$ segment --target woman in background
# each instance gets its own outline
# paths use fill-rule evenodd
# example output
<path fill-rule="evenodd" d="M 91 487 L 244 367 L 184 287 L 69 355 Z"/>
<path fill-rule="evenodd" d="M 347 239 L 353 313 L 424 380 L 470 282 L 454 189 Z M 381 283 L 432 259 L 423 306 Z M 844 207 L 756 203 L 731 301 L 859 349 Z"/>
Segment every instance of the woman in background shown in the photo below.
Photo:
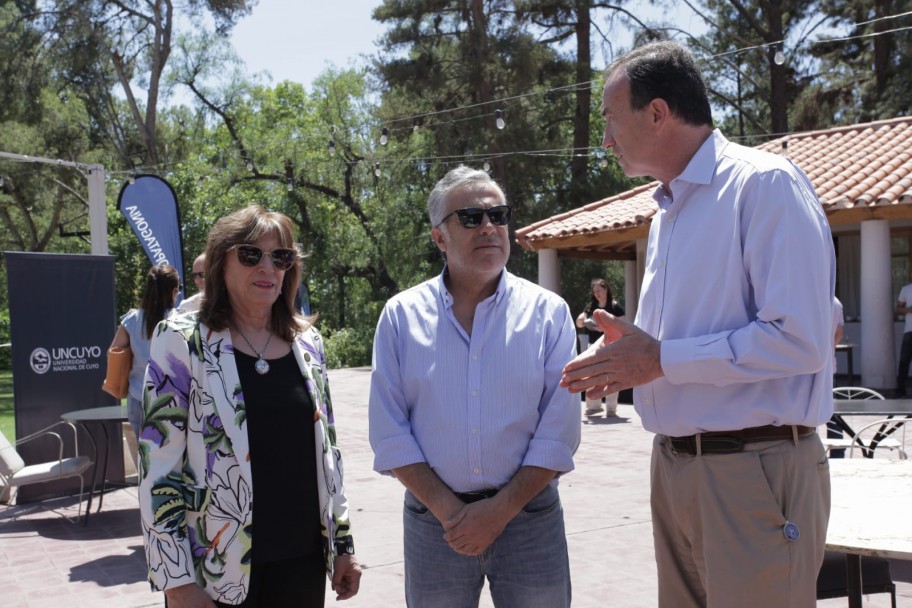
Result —
<path fill-rule="evenodd" d="M 114 337 L 111 347 L 130 347 L 132 354 L 132 366 L 129 376 L 129 393 L 127 399 L 127 416 L 135 436 L 138 437 L 142 413 L 143 380 L 150 353 L 151 338 L 156 325 L 168 315 L 181 288 L 178 272 L 174 267 L 165 262 L 152 267 L 146 275 L 144 289 L 139 308 L 130 309 L 123 317 Z"/>
<path fill-rule="evenodd" d="M 610 287 L 607 281 L 601 278 L 591 280 L 591 300 L 584 310 L 576 319 L 577 328 L 585 329 L 589 339 L 589 346 L 593 345 L 603 335 L 601 329 L 592 317 L 595 309 L 602 309 L 618 318 L 624 318 L 625 310 L 615 301 Z M 618 394 L 614 393 L 605 397 L 606 406 L 605 407 L 606 417 L 612 417 L 617 416 Z M 586 416 L 592 416 L 603 411 L 602 400 L 591 400 L 587 398 L 586 403 Z"/>

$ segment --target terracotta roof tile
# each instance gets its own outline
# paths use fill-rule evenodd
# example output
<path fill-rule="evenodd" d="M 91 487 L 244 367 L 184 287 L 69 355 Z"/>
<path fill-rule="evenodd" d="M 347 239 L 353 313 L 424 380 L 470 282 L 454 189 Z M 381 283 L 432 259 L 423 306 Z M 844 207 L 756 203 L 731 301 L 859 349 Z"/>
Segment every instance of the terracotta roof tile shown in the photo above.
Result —
<path fill-rule="evenodd" d="M 793 134 L 761 144 L 757 148 L 779 154 L 784 153 L 804 171 L 811 180 L 831 221 L 836 221 L 845 211 L 912 204 L 912 116 L 893 119 L 818 131 Z M 580 251 L 629 247 L 630 240 L 642 237 L 657 208 L 651 196 L 658 182 L 653 182 L 538 222 L 517 231 L 517 241 L 528 249 L 535 250 L 543 248 L 576 249 Z M 844 215 L 858 221 L 857 215 Z"/>

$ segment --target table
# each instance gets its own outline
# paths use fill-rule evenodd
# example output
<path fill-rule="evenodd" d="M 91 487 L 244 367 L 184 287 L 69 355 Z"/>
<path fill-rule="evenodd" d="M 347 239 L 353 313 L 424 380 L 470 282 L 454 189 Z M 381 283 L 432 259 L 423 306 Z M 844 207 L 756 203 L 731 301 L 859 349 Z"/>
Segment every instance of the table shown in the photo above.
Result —
<path fill-rule="evenodd" d="M 847 360 L 847 367 L 849 386 L 854 386 L 853 357 L 853 350 L 856 345 L 849 343 L 840 343 L 835 346 L 836 353 L 845 352 Z"/>
<path fill-rule="evenodd" d="M 114 405 L 77 410 L 64 413 L 60 417 L 65 421 L 77 424 L 83 427 L 92 441 L 95 454 L 95 472 L 93 476 L 93 482 L 88 499 L 85 522 L 87 525 L 89 517 L 93 495 L 98 485 L 98 450 L 97 443 L 87 425 L 95 423 L 101 426 L 104 436 L 104 463 L 102 468 L 101 485 L 97 513 L 101 510 L 106 485 L 109 454 L 109 438 L 106 423 L 122 423 L 128 421 L 125 407 L 120 405 Z"/>
<path fill-rule="evenodd" d="M 908 505 L 912 504 L 912 461 L 857 459 L 830 460 L 830 472 L 832 495 L 832 505 L 826 541 L 826 549 L 846 553 L 849 608 L 862 608 L 861 555 L 912 560 L 912 519 L 908 514 Z"/>
<path fill-rule="evenodd" d="M 848 416 L 869 416 L 887 418 L 902 416 L 896 420 L 895 424 L 885 425 L 878 430 L 869 446 L 863 446 L 863 454 L 867 457 L 873 457 L 873 451 L 881 440 L 897 431 L 912 415 L 912 399 L 835 399 L 832 420 L 850 437 L 854 437 L 856 432 L 844 418 Z"/>

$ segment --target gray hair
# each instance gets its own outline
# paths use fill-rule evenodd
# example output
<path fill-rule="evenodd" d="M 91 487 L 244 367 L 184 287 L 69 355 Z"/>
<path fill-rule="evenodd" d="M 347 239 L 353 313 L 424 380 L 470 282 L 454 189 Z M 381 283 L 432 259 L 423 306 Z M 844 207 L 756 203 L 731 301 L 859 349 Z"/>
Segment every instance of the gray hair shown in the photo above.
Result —
<path fill-rule="evenodd" d="M 444 202 L 447 196 L 455 190 L 466 188 L 474 190 L 493 189 L 497 191 L 502 201 L 506 204 L 506 198 L 501 188 L 489 174 L 482 170 L 473 169 L 463 164 L 449 171 L 442 179 L 440 179 L 431 192 L 428 199 L 428 214 L 432 227 L 436 227 L 444 218 Z"/>

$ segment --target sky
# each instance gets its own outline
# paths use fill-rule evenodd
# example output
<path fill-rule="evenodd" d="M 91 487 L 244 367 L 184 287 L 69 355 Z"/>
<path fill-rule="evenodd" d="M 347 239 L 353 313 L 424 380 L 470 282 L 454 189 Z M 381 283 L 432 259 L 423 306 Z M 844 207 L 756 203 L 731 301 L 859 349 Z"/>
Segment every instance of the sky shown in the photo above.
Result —
<path fill-rule="evenodd" d="M 275 83 L 286 79 L 309 87 L 313 80 L 329 66 L 345 69 L 354 65 L 367 65 L 362 56 L 377 52 L 376 43 L 387 27 L 371 18 L 372 10 L 382 4 L 382 0 L 260 0 L 250 15 L 240 20 L 233 30 L 231 42 L 240 58 L 245 62 L 248 74 L 269 71 Z M 636 0 L 626 6 L 643 19 L 654 19 L 659 11 L 646 0 Z M 682 14 L 674 18 L 675 25 L 688 31 L 697 31 L 699 26 L 695 17 Z M 593 67 L 600 68 L 599 59 L 594 57 Z M 629 45 L 628 39 L 619 41 L 623 45 Z M 680 5 L 677 11 L 689 10 Z"/>
<path fill-rule="evenodd" d="M 371 18 L 372 9 L 383 3 L 379 0 L 260 0 L 250 15 L 240 20 L 233 30 L 231 42 L 250 74 L 268 71 L 276 83 L 287 79 L 309 87 L 313 80 L 328 67 L 346 68 L 367 63 L 360 57 L 376 52 L 376 43 L 386 28 Z"/>

